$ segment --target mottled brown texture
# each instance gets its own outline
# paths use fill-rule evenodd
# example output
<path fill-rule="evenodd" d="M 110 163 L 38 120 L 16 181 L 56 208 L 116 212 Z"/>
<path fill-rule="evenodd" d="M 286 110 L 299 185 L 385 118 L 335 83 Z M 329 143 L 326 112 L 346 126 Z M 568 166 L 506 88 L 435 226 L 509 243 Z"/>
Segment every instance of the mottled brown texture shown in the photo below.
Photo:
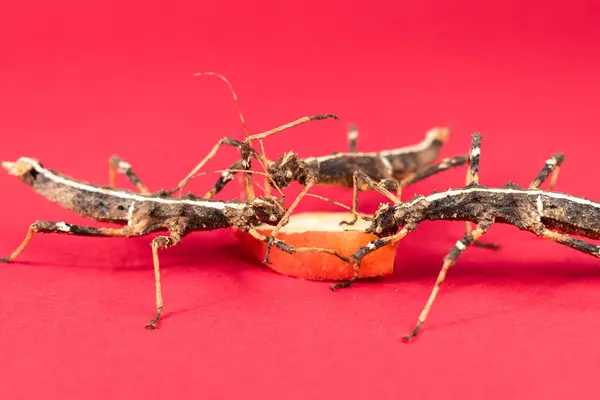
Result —
<path fill-rule="evenodd" d="M 547 161 L 545 165 L 540 172 L 532 182 L 529 187 L 529 189 L 534 189 L 539 188 L 542 182 L 546 180 L 551 173 L 556 171 L 560 165 L 564 160 L 564 155 L 559 152 L 554 155 Z M 550 190 L 552 190 L 553 183 L 552 182 Z"/>
<path fill-rule="evenodd" d="M 56 203 L 62 207 L 83 216 L 104 222 L 112 222 L 122 224 L 127 223 L 127 214 L 132 201 L 127 199 L 119 198 L 108 194 L 116 190 L 109 187 L 96 186 L 105 190 L 105 193 L 98 193 L 81 190 L 71 186 L 55 182 L 45 177 L 44 175 L 36 173 L 35 176 L 27 177 L 24 181 L 31 184 L 34 190 L 49 200 Z M 70 180 L 72 179 L 51 170 L 47 170 L 54 174 Z M 122 192 L 130 193 L 127 190 Z"/>
<path fill-rule="evenodd" d="M 469 221 L 477 223 L 493 220 L 499 223 L 506 223 L 539 235 L 545 227 L 559 230 L 565 233 L 575 234 L 593 239 L 600 238 L 600 204 L 593 205 L 581 204 L 571 199 L 560 199 L 553 197 L 554 192 L 539 191 L 529 191 L 511 184 L 503 187 L 512 191 L 508 193 L 499 193 L 480 185 L 473 184 L 457 190 L 455 195 L 449 191 L 447 196 L 431 201 L 426 197 L 420 196 L 409 202 L 392 207 L 384 205 L 379 209 L 370 228 L 374 233 L 384 236 L 391 234 L 407 223 L 419 223 L 425 220 L 440 220 Z M 542 213 L 538 213 L 538 198 L 541 198 Z M 459 191 L 471 189 L 475 191 L 461 193 Z"/>
<path fill-rule="evenodd" d="M 181 190 L 184 186 L 204 165 L 209 160 L 216 154 L 221 145 L 225 144 L 236 147 L 240 150 L 241 157 L 240 161 L 244 176 L 246 195 L 250 200 L 254 198 L 254 191 L 249 173 L 245 172 L 251 170 L 251 159 L 256 158 L 265 169 L 269 166 L 274 163 L 267 159 L 264 155 L 257 152 L 251 146 L 252 140 L 259 140 L 262 148 L 262 139 L 282 131 L 307 122 L 332 118 L 336 120 L 340 118 L 333 114 L 321 114 L 319 115 L 302 117 L 296 120 L 265 132 L 248 136 L 241 142 L 226 138 L 221 138 L 209 153 L 178 185 L 176 189 Z M 210 191 L 205 194 L 204 198 L 208 199 L 214 197 L 233 177 L 229 175 L 222 175 Z M 234 169 L 238 164 L 237 160 L 229 169 Z M 272 180 L 268 183 L 274 186 Z"/>
<path fill-rule="evenodd" d="M 359 155 L 347 154 L 339 154 L 334 157 L 320 161 L 319 159 L 313 159 L 305 163 L 307 168 L 310 172 L 307 175 L 312 177 L 317 184 L 322 185 L 332 185 L 349 187 L 353 186 L 353 173 L 358 170 L 362 171 L 373 179 L 377 181 L 394 177 L 388 170 L 386 166 L 380 157 L 367 155 Z M 300 181 L 300 183 L 305 184 L 305 182 Z"/>
<path fill-rule="evenodd" d="M 138 194 L 130 191 L 98 186 L 72 179 L 43 167 L 34 159 L 22 158 L 15 162 L 3 162 L 2 166 L 11 174 L 33 187 L 39 194 L 65 208 L 92 219 L 120 224 L 120 228 L 100 228 L 76 225 L 63 222 L 37 221 L 30 226 L 24 239 L 8 258 L 0 258 L 0 262 L 10 262 L 15 260 L 27 246 L 37 233 L 50 233 L 94 237 L 129 237 L 146 235 L 154 232 L 167 231 L 169 236 L 156 236 L 151 243 L 155 276 L 156 296 L 156 313 L 146 328 L 154 329 L 161 315 L 163 308 L 158 250 L 176 246 L 189 232 L 235 227 L 242 231 L 249 232 L 258 239 L 276 247 L 280 250 L 289 253 L 311 251 L 331 254 L 347 262 L 348 259 L 329 249 L 315 248 L 295 248 L 273 237 L 266 237 L 255 232 L 254 227 L 261 223 L 276 225 L 287 215 L 283 202 L 274 197 L 265 197 L 244 201 L 233 200 L 226 202 L 202 199 L 192 195 L 187 195 L 180 199 L 171 197 L 173 192 L 160 191 L 153 194 Z"/>
<path fill-rule="evenodd" d="M 146 194 L 150 193 L 146 186 L 139 177 L 132 169 L 131 165 L 114 154 L 109 160 L 109 180 L 111 189 L 116 187 L 116 177 L 117 173 L 125 175 L 130 182 L 137 188 L 140 193 Z"/>
<path fill-rule="evenodd" d="M 462 155 L 454 157 L 442 159 L 439 163 L 428 168 L 407 178 L 404 178 L 401 182 L 403 186 L 407 186 L 423 180 L 438 173 L 455 167 L 464 165 L 469 162 L 469 157 L 466 155 Z"/>
<path fill-rule="evenodd" d="M 427 147 L 418 151 L 411 151 L 403 152 L 402 148 L 395 150 L 380 152 L 363 153 L 352 151 L 345 153 L 337 152 L 329 156 L 313 157 L 301 159 L 293 152 L 287 153 L 276 161 L 271 163 L 267 170 L 278 188 L 284 188 L 294 181 L 306 186 L 309 182 L 319 185 L 331 185 L 349 187 L 353 187 L 353 175 L 355 171 L 362 171 L 372 179 L 376 181 L 395 180 L 406 185 L 426 178 L 437 173 L 465 164 L 467 160 L 465 156 L 440 163 L 437 168 L 427 169 L 438 157 L 442 146 L 448 135 L 447 130 L 439 129 L 435 137 Z M 219 178 L 211 190 L 206 194 L 204 198 L 212 198 L 232 179 L 232 175 L 225 175 Z M 355 149 L 356 139 L 351 136 L 349 140 L 350 149 Z M 362 183 L 359 190 L 369 190 L 368 185 Z M 249 163 L 250 158 L 246 157 L 243 162 L 243 167 Z M 234 162 L 229 169 L 236 169 L 238 162 Z M 418 175 L 426 171 L 426 175 Z M 351 132 L 356 128 L 350 127 Z M 256 157 L 256 152 L 251 155 Z"/>
<path fill-rule="evenodd" d="M 600 246 L 569 237 L 568 233 L 578 235 L 591 239 L 600 239 L 600 204 L 583 198 L 538 189 L 553 172 L 551 188 L 556 180 L 556 171 L 565 158 L 560 152 L 550 158 L 530 186 L 533 189 L 524 189 L 510 182 L 502 188 L 488 188 L 479 184 L 479 165 L 481 136 L 476 133 L 472 138 L 467 186 L 427 196 L 418 196 L 406 203 L 398 202 L 392 206 L 388 204 L 382 204 L 377 211 L 368 230 L 381 237 L 357 250 L 351 257 L 351 261 L 356 271 L 360 271 L 360 265 L 363 258 L 385 245 L 400 240 L 422 222 L 428 220 L 466 221 L 477 225 L 476 229 L 470 232 L 457 242 L 446 256 L 442 267 L 430 296 L 418 319 L 416 326 L 404 339 L 408 340 L 417 334 L 425 320 L 449 269 L 468 246 L 478 244 L 478 238 L 485 234 L 492 225 L 497 222 L 511 225 L 595 257 L 600 257 Z M 347 287 L 357 278 L 354 278 L 337 287 Z M 379 189 L 382 194 L 387 194 Z"/>

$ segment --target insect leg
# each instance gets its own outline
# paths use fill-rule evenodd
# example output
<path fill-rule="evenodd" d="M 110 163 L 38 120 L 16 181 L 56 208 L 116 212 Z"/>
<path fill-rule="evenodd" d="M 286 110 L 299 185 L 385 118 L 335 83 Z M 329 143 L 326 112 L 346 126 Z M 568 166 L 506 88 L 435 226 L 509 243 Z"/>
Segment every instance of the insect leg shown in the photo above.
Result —
<path fill-rule="evenodd" d="M 542 236 L 545 238 L 569 247 L 584 253 L 591 255 L 595 257 L 600 257 L 600 246 L 585 242 L 585 241 L 573 238 L 568 235 L 560 233 L 546 229 L 542 230 Z"/>
<path fill-rule="evenodd" d="M 10 262 L 15 260 L 27 246 L 34 237 L 36 233 L 50 233 L 67 234 L 79 236 L 98 237 L 124 237 L 133 235 L 128 227 L 114 229 L 116 228 L 99 228 L 69 224 L 62 222 L 36 221 L 35 223 L 31 224 L 25 238 L 14 252 L 8 258 L 0 258 L 0 262 Z"/>
<path fill-rule="evenodd" d="M 191 172 L 187 174 L 185 178 L 180 181 L 177 188 L 182 191 L 185 185 L 208 161 L 214 157 L 221 146 L 225 144 L 233 147 L 240 148 L 242 144 L 238 141 L 225 137 L 223 137 L 216 143 L 206 157 L 200 161 L 200 163 L 193 168 Z"/>
<path fill-rule="evenodd" d="M 353 201 L 352 206 L 353 218 L 349 221 L 341 221 L 338 225 L 354 225 L 358 219 L 358 196 L 359 192 L 358 177 L 358 170 L 353 175 Z"/>
<path fill-rule="evenodd" d="M 240 149 L 242 156 L 241 165 L 243 169 L 248 170 L 251 168 L 250 163 L 250 158 L 254 156 L 263 166 L 265 169 L 272 163 L 249 146 L 252 140 L 261 140 L 264 138 L 290 128 L 310 121 L 330 118 L 339 119 L 333 114 L 320 115 L 303 117 L 291 122 L 262 133 L 249 136 L 242 142 L 225 137 L 218 141 L 217 143 L 205 158 L 178 184 L 177 189 L 182 190 L 185 185 L 208 161 L 214 157 L 221 145 L 226 144 Z M 251 184 L 251 179 L 249 174 L 245 174 L 245 179 L 247 194 L 250 200 L 255 198 Z"/>
<path fill-rule="evenodd" d="M 223 172 L 217 181 L 214 185 L 203 197 L 205 199 L 211 199 L 215 197 L 226 185 L 228 182 L 232 181 L 237 171 L 241 170 L 242 166 L 242 160 L 238 160 L 232 164 L 227 170 L 235 170 L 233 171 L 227 171 Z"/>
<path fill-rule="evenodd" d="M 145 194 L 149 194 L 150 192 L 146 185 L 144 185 L 139 177 L 134 173 L 130 164 L 117 156 L 113 155 L 109 160 L 109 183 L 112 188 L 116 188 L 116 177 L 117 173 L 125 175 L 132 184 L 136 186 L 140 193 Z"/>
<path fill-rule="evenodd" d="M 322 120 L 330 118 L 338 120 L 339 119 L 336 115 L 332 114 L 319 114 L 321 115 L 310 116 L 306 116 L 293 121 L 270 130 L 265 132 L 248 136 L 246 140 L 250 141 L 255 140 L 259 140 L 272 135 L 291 128 L 295 126 L 300 125 L 307 122 L 318 120 Z"/>
<path fill-rule="evenodd" d="M 242 155 L 242 166 L 244 170 L 250 170 L 251 166 L 250 164 L 251 156 L 254 156 L 266 171 L 268 167 L 272 163 L 262 155 L 259 154 L 250 147 L 251 141 L 256 140 L 262 141 L 262 139 L 282 131 L 307 122 L 317 120 L 322 120 L 330 118 L 339 119 L 335 114 L 322 114 L 321 115 L 309 116 L 303 117 L 291 122 L 262 133 L 247 136 L 240 148 Z M 249 200 L 253 200 L 255 197 L 250 174 L 248 173 L 244 173 L 244 178 L 247 196 Z M 267 185 L 266 184 L 265 191 L 270 190 Z M 195 170 L 196 172 L 199 168 L 197 166 Z M 216 153 L 216 148 L 212 150 Z"/>
<path fill-rule="evenodd" d="M 352 278 L 346 282 L 334 284 L 330 285 L 330 289 L 334 291 L 340 289 L 347 288 L 360 277 L 360 265 L 364 257 L 380 248 L 398 241 L 405 237 L 410 232 L 416 228 L 416 225 L 407 225 L 399 232 L 393 235 L 377 239 L 371 241 L 365 246 L 356 251 L 350 258 L 354 270 L 354 274 Z"/>
<path fill-rule="evenodd" d="M 352 211 L 354 215 L 351 221 L 341 221 L 339 225 L 351 225 L 355 224 L 358 218 L 358 194 L 361 189 L 365 190 L 369 188 L 373 189 L 385 196 L 395 204 L 398 204 L 402 201 L 381 184 L 375 181 L 362 171 L 356 170 L 353 175 L 353 202 Z M 359 182 L 360 178 L 364 183 Z"/>
<path fill-rule="evenodd" d="M 352 124 L 350 124 L 348 128 L 348 132 L 349 152 L 352 153 L 356 153 L 357 151 L 357 145 L 358 131 L 356 125 Z"/>
<path fill-rule="evenodd" d="M 275 239 L 275 236 L 284 225 L 288 223 L 289 217 L 295 208 L 310 189 L 314 186 L 314 182 L 307 182 L 304 188 L 292 204 L 287 210 L 277 225 L 273 230 L 269 236 Z M 268 258 L 271 248 L 272 242 L 268 242 L 268 244 L 264 261 L 265 263 L 269 263 Z"/>
<path fill-rule="evenodd" d="M 469 168 L 467 172 L 467 186 L 474 184 L 479 184 L 479 168 L 480 152 L 481 136 L 478 132 L 472 135 L 472 141 L 471 150 L 469 156 Z M 475 239 L 472 244 L 477 247 L 498 250 L 500 246 L 495 243 L 491 243 L 481 242 Z M 473 231 L 471 222 L 468 221 L 465 223 L 467 235 Z"/>
<path fill-rule="evenodd" d="M 469 167 L 467 177 L 467 185 L 474 184 L 479 184 L 479 166 L 480 156 L 481 136 L 478 132 L 472 135 L 472 141 L 471 148 L 469 156 Z"/>
<path fill-rule="evenodd" d="M 439 291 L 441 284 L 444 282 L 448 269 L 453 266 L 460 255 L 465 251 L 468 246 L 472 244 L 488 230 L 492 223 L 493 222 L 482 222 L 477 225 L 476 229 L 469 233 L 456 243 L 455 245 L 445 257 L 443 265 L 436 280 L 434 287 L 427 302 L 418 319 L 416 326 L 404 339 L 406 341 L 417 335 L 421 327 L 425 321 Z"/>
<path fill-rule="evenodd" d="M 464 165 L 468 162 L 468 156 L 464 155 L 454 157 L 442 159 L 439 163 L 411 176 L 401 180 L 400 182 L 404 188 L 405 187 L 430 177 L 436 174 L 450 169 L 456 167 Z"/>
<path fill-rule="evenodd" d="M 156 313 L 154 317 L 146 326 L 146 328 L 151 330 L 155 328 L 160 318 L 163 308 L 162 292 L 160 278 L 160 266 L 158 254 L 158 249 L 165 249 L 174 246 L 181 242 L 182 235 L 176 232 L 170 232 L 170 236 L 158 236 L 153 239 L 151 243 L 155 278 L 156 306 Z"/>
<path fill-rule="evenodd" d="M 546 161 L 545 165 L 540 172 L 532 182 L 529 187 L 529 189 L 537 189 L 543 184 L 550 174 L 552 174 L 549 187 L 549 191 L 553 190 L 557 180 L 560 166 L 564 160 L 564 155 L 560 152 L 555 154 Z"/>
<path fill-rule="evenodd" d="M 351 261 L 346 257 L 341 255 L 334 250 L 330 249 L 313 247 L 295 247 L 284 242 L 279 239 L 275 238 L 271 236 L 264 236 L 254 229 L 250 229 L 248 232 L 255 238 L 260 241 L 264 242 L 277 248 L 289 254 L 299 253 L 304 252 L 320 252 L 332 255 L 337 257 L 343 261 L 347 262 Z M 270 247 L 268 246 L 263 262 L 268 263 L 268 258 L 270 251 Z"/>

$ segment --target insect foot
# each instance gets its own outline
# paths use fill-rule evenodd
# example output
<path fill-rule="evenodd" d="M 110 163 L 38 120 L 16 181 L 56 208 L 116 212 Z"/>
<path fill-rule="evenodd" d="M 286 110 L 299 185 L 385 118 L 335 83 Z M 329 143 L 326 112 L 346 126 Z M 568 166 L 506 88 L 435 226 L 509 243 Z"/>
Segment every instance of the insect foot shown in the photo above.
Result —
<path fill-rule="evenodd" d="M 333 114 L 330 113 L 330 114 L 317 115 L 312 118 L 315 120 L 321 120 L 331 118 L 337 120 L 339 120 L 339 118 L 337 115 Z"/>
<path fill-rule="evenodd" d="M 484 248 L 495 250 L 499 250 L 501 246 L 495 243 L 486 242 L 474 241 L 473 244 L 475 247 Z"/>
<path fill-rule="evenodd" d="M 12 261 L 11 259 L 7 257 L 8 258 L 0 258 L 0 263 L 8 263 Z"/>
<path fill-rule="evenodd" d="M 155 316 L 145 327 L 149 330 L 154 330 L 156 327 L 156 325 L 160 318 L 162 311 L 162 307 L 159 307 Z"/>
<path fill-rule="evenodd" d="M 405 343 L 407 343 L 414 339 L 418 334 L 419 333 L 421 324 L 419 323 L 410 333 L 406 335 L 402 338 Z"/>
<path fill-rule="evenodd" d="M 358 214 L 354 214 L 353 218 L 349 221 L 347 221 L 343 220 L 339 222 L 339 226 L 343 227 L 344 226 L 351 226 L 355 224 L 358 220 Z"/>
<path fill-rule="evenodd" d="M 263 263 L 267 264 L 271 264 L 269 260 L 270 251 L 273 245 L 280 250 L 290 254 L 296 253 L 294 247 L 290 245 L 283 242 L 282 241 L 271 236 L 267 237 L 267 244 L 268 244 Z"/>
<path fill-rule="evenodd" d="M 351 281 L 348 282 L 332 284 L 329 288 L 333 291 L 340 289 L 348 288 L 353 282 L 349 282 Z"/>
<path fill-rule="evenodd" d="M 273 244 L 279 249 L 289 254 L 293 254 L 295 252 L 293 246 L 292 246 L 281 241 L 277 239 L 274 239 L 274 243 Z"/>
<path fill-rule="evenodd" d="M 355 281 L 359 279 L 360 274 L 359 272 L 360 268 L 360 264 L 362 257 L 355 255 L 351 256 L 350 259 L 344 257 L 345 261 L 351 263 L 354 270 L 354 274 L 352 278 L 345 282 L 333 284 L 329 286 L 330 290 L 334 291 L 350 287 Z"/>

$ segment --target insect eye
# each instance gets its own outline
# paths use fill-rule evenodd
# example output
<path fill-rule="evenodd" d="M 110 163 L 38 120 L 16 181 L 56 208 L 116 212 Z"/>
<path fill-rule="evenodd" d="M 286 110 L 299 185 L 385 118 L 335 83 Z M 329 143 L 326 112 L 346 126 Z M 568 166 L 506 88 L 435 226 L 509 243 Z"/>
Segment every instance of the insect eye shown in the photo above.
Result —
<path fill-rule="evenodd" d="M 275 222 L 277 219 L 278 218 L 274 215 L 270 215 L 269 220 L 273 222 Z"/>
<path fill-rule="evenodd" d="M 292 178 L 293 174 L 292 171 L 288 170 L 286 173 L 286 177 L 288 178 Z"/>
<path fill-rule="evenodd" d="M 379 234 L 382 233 L 383 230 L 381 226 L 378 226 L 375 231 Z"/>

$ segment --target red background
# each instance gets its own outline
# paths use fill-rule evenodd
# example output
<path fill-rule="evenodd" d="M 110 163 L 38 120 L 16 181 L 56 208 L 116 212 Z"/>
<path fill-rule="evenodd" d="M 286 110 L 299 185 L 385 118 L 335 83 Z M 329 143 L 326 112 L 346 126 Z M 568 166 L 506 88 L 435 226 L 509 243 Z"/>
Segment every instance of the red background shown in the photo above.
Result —
<path fill-rule="evenodd" d="M 492 3 L 475 1 L 369 2 L 362 6 L 339 0 L 291 2 L 186 2 L 3 2 L 0 17 L 0 106 L 1 158 L 36 157 L 49 167 L 88 181 L 107 183 L 107 159 L 114 152 L 131 163 L 151 190 L 173 187 L 222 135 L 244 136 L 228 90 L 218 79 L 191 77 L 198 70 L 218 71 L 230 78 L 238 93 L 251 132 L 260 132 L 304 115 L 335 111 L 342 120 L 311 123 L 265 142 L 270 156 L 292 149 L 307 157 L 346 149 L 346 123 L 355 122 L 360 128 L 359 149 L 374 150 L 414 144 L 434 125 L 450 125 L 453 134 L 442 155 L 451 156 L 468 150 L 472 132 L 482 132 L 481 182 L 491 186 L 511 180 L 527 186 L 551 154 L 562 150 L 567 157 L 556 189 L 599 200 L 597 177 L 600 46 L 599 8 L 593 1 Z M 154 295 L 149 238 L 105 239 L 37 236 L 18 263 L 0 267 L 0 397 L 127 398 L 367 398 L 438 398 L 453 395 L 469 398 L 596 398 L 600 330 L 599 261 L 507 226 L 495 226 L 486 238 L 504 246 L 499 253 L 470 248 L 451 272 L 419 340 L 408 346 L 398 339 L 412 327 L 430 291 L 444 255 L 464 232 L 462 223 L 426 223 L 400 244 L 395 274 L 385 279 L 361 282 L 345 292 L 331 293 L 325 283 L 302 281 L 279 275 L 248 260 L 227 231 L 196 234 L 161 255 L 166 314 L 159 331 L 149 332 L 142 327 L 153 314 Z M 81 219 L 49 203 L 13 178 L 1 178 L 1 255 L 10 254 L 35 219 L 84 223 Z M 407 189 L 405 197 L 463 185 L 462 168 Z M 350 191 L 321 188 L 316 192 L 350 202 Z M 227 150 L 207 168 L 225 167 L 237 153 Z M 382 199 L 373 193 L 363 196 L 363 209 L 373 211 Z M 313 200 L 302 203 L 300 210 L 336 209 Z M 203 193 L 213 178 L 195 180 L 189 189 Z M 222 197 L 236 193 L 233 185 Z"/>

